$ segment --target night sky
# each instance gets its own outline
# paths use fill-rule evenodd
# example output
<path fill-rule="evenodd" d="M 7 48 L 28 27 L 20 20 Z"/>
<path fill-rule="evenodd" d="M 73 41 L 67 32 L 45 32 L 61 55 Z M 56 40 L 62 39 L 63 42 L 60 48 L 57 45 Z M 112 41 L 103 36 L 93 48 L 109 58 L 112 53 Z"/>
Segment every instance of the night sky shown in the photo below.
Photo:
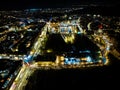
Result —
<path fill-rule="evenodd" d="M 87 5 L 91 4 L 95 4 L 106 5 L 107 3 L 107 5 L 109 4 L 114 5 L 118 4 L 116 5 L 120 4 L 120 1 L 114 0 L 54 0 L 56 1 L 52 0 L 13 0 L 15 1 L 11 0 L 7 1 L 8 0 L 1 0 L 0 3 L 0 9 L 19 9 L 34 8 L 41 8 L 54 7 L 52 8 L 56 7 L 54 8 L 59 7 L 71 7 L 73 5 L 78 5 L 87 4 Z"/>

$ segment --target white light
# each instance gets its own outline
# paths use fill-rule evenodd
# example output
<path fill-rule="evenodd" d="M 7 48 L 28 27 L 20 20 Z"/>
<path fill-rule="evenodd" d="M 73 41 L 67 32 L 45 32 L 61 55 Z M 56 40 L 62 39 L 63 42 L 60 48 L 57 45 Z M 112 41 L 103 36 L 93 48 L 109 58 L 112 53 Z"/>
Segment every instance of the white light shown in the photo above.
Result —
<path fill-rule="evenodd" d="M 91 57 L 89 55 L 87 58 L 87 62 L 91 62 Z"/>
<path fill-rule="evenodd" d="M 2 56 L 0 56 L 0 59 L 2 59 Z"/>

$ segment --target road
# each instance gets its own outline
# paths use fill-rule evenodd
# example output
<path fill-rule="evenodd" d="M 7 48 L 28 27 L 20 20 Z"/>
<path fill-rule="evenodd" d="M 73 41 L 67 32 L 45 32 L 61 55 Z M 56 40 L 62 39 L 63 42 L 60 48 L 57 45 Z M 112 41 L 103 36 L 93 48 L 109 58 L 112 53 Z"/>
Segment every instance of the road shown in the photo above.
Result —
<path fill-rule="evenodd" d="M 29 77 L 32 73 L 34 70 L 35 69 L 29 69 L 31 68 L 27 66 L 23 66 L 21 69 L 21 70 L 16 78 L 13 83 L 11 87 L 10 86 L 10 90 L 23 90 L 24 86 L 27 84 L 28 80 L 27 78 L 29 78 Z"/>

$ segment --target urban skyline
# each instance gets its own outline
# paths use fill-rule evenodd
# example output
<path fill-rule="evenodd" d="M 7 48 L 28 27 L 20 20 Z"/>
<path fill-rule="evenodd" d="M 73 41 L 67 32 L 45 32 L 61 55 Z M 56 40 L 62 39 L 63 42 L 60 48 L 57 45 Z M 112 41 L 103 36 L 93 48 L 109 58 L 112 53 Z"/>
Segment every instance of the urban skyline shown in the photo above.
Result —
<path fill-rule="evenodd" d="M 86 1 L 89 0 L 76 1 L 70 1 L 66 0 L 63 5 L 63 1 L 59 1 L 54 3 L 46 0 L 40 3 L 31 0 L 30 2 L 25 1 L 21 1 L 15 2 L 11 1 L 7 2 L 4 1 L 1 6 L 0 15 L 0 90 L 32 90 L 57 89 L 57 88 L 61 89 L 65 88 L 70 89 L 76 89 L 81 88 L 85 90 L 90 90 L 105 89 L 112 88 L 116 89 L 120 88 L 116 86 L 119 81 L 120 77 L 119 71 L 120 65 L 120 15 L 118 12 L 118 6 L 115 4 L 112 5 L 109 3 L 106 4 L 101 1 L 97 4 L 92 2 L 92 4 Z M 95 2 L 100 0 L 91 0 Z M 88 4 L 83 4 L 83 1 L 86 3 Z M 81 2 L 82 4 L 78 4 Z"/>

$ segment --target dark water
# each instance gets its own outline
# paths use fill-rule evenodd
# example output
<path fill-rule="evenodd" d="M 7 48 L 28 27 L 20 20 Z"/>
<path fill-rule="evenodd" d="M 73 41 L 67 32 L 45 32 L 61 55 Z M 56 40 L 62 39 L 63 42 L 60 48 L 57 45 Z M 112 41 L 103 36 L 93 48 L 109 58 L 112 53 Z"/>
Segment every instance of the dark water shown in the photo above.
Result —
<path fill-rule="evenodd" d="M 92 89 L 96 90 L 100 89 L 102 90 L 111 88 L 115 88 L 111 90 L 117 90 L 115 89 L 119 87 L 117 86 L 119 83 L 120 77 L 119 70 L 120 66 L 120 62 L 115 58 L 111 55 L 109 57 L 111 58 L 110 63 L 108 66 L 98 67 L 87 68 L 79 69 L 69 69 L 53 70 L 36 70 L 32 76 L 30 77 L 29 82 L 25 88 L 25 90 L 29 90 L 52 89 L 63 89 L 65 88 L 75 90 L 78 88 L 79 88 L 78 90 L 82 89 L 83 90 L 92 90 Z"/>

